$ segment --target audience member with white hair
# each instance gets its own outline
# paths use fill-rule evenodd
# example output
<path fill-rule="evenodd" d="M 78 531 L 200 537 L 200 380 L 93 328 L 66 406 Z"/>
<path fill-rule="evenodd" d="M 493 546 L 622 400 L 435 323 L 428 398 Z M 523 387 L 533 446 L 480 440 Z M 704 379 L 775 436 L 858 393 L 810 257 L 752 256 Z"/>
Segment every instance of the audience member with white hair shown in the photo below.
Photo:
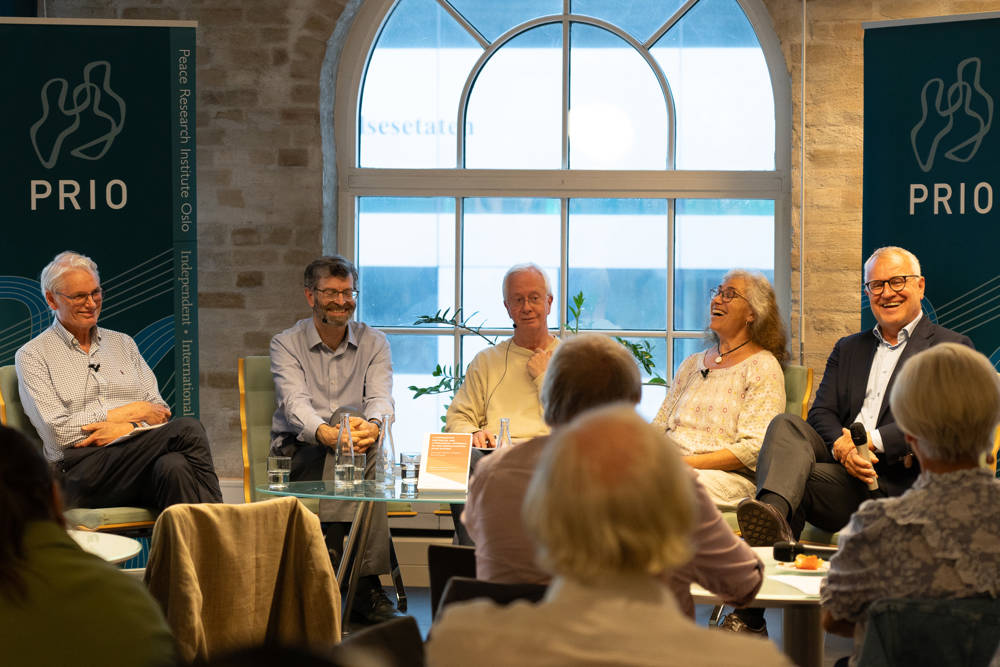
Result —
<path fill-rule="evenodd" d="M 681 611 L 661 577 L 692 557 L 691 532 L 695 522 L 695 499 L 690 472 L 662 435 L 638 416 L 630 406 L 618 404 L 589 411 L 555 432 L 531 483 L 521 512 L 526 526 L 538 545 L 539 560 L 556 575 L 543 601 L 536 605 L 517 601 L 503 608 L 486 599 L 446 607 L 433 629 L 427 649 L 429 665 L 503 664 L 532 665 L 577 664 L 656 665 L 784 665 L 789 664 L 772 643 L 698 628 Z"/>
<path fill-rule="evenodd" d="M 866 614 L 871 603 L 883 598 L 931 598 L 1000 597 L 1000 525 L 983 512 L 1000 506 L 1000 481 L 980 462 L 990 453 L 996 425 L 1000 419 L 1000 383 L 996 372 L 985 356 L 961 344 L 943 343 L 913 356 L 900 371 L 890 395 L 891 411 L 920 465 L 920 475 L 909 490 L 899 496 L 867 501 L 861 505 L 841 534 L 838 553 L 831 559 L 831 570 L 821 592 L 823 627 L 830 632 L 855 637 L 855 660 L 865 631 Z"/>
<path fill-rule="evenodd" d="M 542 436 L 485 458 L 477 466 L 470 484 L 468 500 L 461 520 L 475 541 L 477 578 L 492 582 L 548 584 L 552 575 L 536 563 L 534 545 L 521 520 L 520 509 L 532 476 L 550 442 L 550 436 Z M 557 349 L 549 364 L 541 395 L 546 423 L 556 430 L 589 409 L 621 401 L 636 405 L 641 397 L 642 385 L 637 363 L 626 349 L 608 336 L 591 333 L 572 336 Z M 690 593 L 690 585 L 693 580 L 734 606 L 750 603 L 762 583 L 763 565 L 748 546 L 733 533 L 702 483 L 695 482 L 695 528 L 693 532 L 694 556 L 683 566 L 670 571 L 669 585 L 684 612 L 693 618 L 694 606 Z M 696 472 L 691 468 L 689 477 L 696 479 Z"/>

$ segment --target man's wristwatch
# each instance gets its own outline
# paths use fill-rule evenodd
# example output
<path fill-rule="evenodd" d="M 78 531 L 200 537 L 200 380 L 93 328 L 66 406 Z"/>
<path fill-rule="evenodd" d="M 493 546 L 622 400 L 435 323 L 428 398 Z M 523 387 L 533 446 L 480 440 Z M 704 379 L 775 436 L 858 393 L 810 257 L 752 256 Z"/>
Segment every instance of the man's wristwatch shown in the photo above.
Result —
<path fill-rule="evenodd" d="M 367 420 L 368 422 L 376 425 L 378 429 L 378 433 L 376 435 L 376 443 L 381 435 L 383 425 L 381 420 L 373 417 Z"/>

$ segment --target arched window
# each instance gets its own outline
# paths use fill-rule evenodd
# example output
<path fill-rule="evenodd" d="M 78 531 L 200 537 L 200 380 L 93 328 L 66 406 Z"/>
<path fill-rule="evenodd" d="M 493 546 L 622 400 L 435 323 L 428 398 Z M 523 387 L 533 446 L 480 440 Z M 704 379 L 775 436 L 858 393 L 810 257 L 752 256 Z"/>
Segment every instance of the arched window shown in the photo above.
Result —
<path fill-rule="evenodd" d="M 668 380 L 682 359 L 699 348 L 708 316 L 709 291 L 730 267 L 756 268 L 772 278 L 787 318 L 789 301 L 789 200 L 790 106 L 787 70 L 767 14 L 758 0 L 426 0 L 377 0 L 361 4 L 345 43 L 337 76 L 335 114 L 337 239 L 340 252 L 357 259 L 361 270 L 358 318 L 389 333 L 395 369 L 394 390 L 401 435 L 437 430 L 447 397 L 413 399 L 408 387 L 432 385 L 434 367 L 464 367 L 486 342 L 448 326 L 413 326 L 418 316 L 458 308 L 488 335 L 510 336 L 510 321 L 501 303 L 501 277 L 511 264 L 532 260 L 547 269 L 556 295 L 549 327 L 562 331 L 575 325 L 569 309 L 575 295 L 584 294 L 579 329 L 604 331 L 651 344 L 659 373 Z M 641 410 L 651 418 L 662 399 L 663 389 L 645 390 Z"/>

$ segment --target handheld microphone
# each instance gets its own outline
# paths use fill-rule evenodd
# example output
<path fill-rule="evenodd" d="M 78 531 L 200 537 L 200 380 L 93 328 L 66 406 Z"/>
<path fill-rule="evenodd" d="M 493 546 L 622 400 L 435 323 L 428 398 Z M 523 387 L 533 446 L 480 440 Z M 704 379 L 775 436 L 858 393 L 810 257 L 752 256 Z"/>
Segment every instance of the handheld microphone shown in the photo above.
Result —
<path fill-rule="evenodd" d="M 794 561 L 796 556 L 800 554 L 809 555 L 814 555 L 821 558 L 828 559 L 837 552 L 837 547 L 811 546 L 805 546 L 799 542 L 794 543 L 785 541 L 780 541 L 773 544 L 773 557 L 776 561 L 783 562 L 789 562 Z"/>
<path fill-rule="evenodd" d="M 700 371 L 700 372 L 703 378 L 707 378 L 711 369 L 707 368 L 704 369 Z"/>
<path fill-rule="evenodd" d="M 858 455 L 868 461 L 870 460 L 870 450 L 868 446 L 868 437 L 864 425 L 859 422 L 855 422 L 849 428 L 851 435 L 852 441 L 856 448 Z M 877 479 L 867 484 L 869 490 L 872 491 L 879 489 Z"/>
<path fill-rule="evenodd" d="M 95 363 L 90 363 L 89 365 L 88 363 L 88 368 L 94 371 L 94 372 L 98 372 L 101 364 L 99 363 L 93 364 Z"/>

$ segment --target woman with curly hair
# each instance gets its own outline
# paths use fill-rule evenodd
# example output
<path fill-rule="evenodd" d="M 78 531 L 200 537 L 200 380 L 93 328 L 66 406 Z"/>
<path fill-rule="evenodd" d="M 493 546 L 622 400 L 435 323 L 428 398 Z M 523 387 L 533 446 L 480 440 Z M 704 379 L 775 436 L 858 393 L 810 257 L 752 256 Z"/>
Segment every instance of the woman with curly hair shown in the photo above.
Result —
<path fill-rule="evenodd" d="M 767 426 L 773 417 L 786 409 L 782 364 L 786 358 L 786 337 L 772 286 L 762 274 L 736 269 L 726 274 L 722 284 L 712 290 L 708 336 L 710 347 L 684 360 L 654 421 L 677 446 L 687 464 L 697 469 L 699 478 L 717 504 L 723 507 L 734 507 L 742 499 L 755 493 L 755 474 L 757 458 Z"/>

